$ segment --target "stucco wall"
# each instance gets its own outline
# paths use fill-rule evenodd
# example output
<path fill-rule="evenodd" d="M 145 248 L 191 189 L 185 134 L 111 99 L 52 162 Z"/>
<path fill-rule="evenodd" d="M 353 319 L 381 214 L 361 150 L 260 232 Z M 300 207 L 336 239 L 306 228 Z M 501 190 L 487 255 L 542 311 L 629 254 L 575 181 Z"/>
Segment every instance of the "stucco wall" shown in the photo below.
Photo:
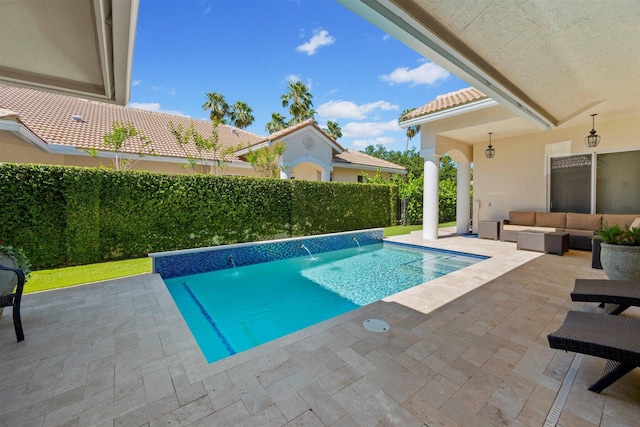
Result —
<path fill-rule="evenodd" d="M 618 151 L 629 149 L 640 149 L 640 126 L 636 118 L 630 119 L 597 123 L 597 130 L 602 139 L 598 147 L 593 150 L 585 146 L 584 139 L 591 128 L 587 125 L 578 127 L 541 132 L 515 138 L 501 139 L 498 135 L 494 135 L 493 143 L 496 153 L 494 159 L 487 159 L 484 154 L 487 144 L 475 144 L 473 148 L 474 164 L 474 201 L 481 203 L 477 213 L 479 220 L 499 220 L 507 217 L 510 210 L 531 210 L 546 211 L 548 202 L 548 185 L 547 164 L 550 155 L 570 155 Z"/>
<path fill-rule="evenodd" d="M 320 179 L 319 175 L 320 171 L 319 167 L 316 165 L 308 163 L 302 163 L 297 165 L 290 170 L 289 176 L 296 179 L 303 180 L 308 180 L 319 181 Z"/>
<path fill-rule="evenodd" d="M 283 156 L 283 160 L 286 166 L 292 162 L 300 162 L 300 159 L 305 159 L 317 161 L 321 164 L 330 167 L 333 155 L 331 147 L 327 144 L 317 135 L 310 131 L 306 131 L 292 135 L 283 139 L 282 142 L 286 144 L 287 148 Z M 311 138 L 313 142 L 310 149 L 306 148 L 303 142 L 307 137 Z"/>
<path fill-rule="evenodd" d="M 359 169 L 345 168 L 341 168 L 334 165 L 333 174 L 333 181 L 342 182 L 358 182 L 358 176 L 363 175 L 363 171 Z M 381 176 L 385 179 L 389 179 L 391 174 L 386 172 L 381 172 Z M 370 178 L 377 174 L 375 171 L 364 171 Z"/>
<path fill-rule="evenodd" d="M 0 131 L 0 162 L 46 164 L 85 167 L 113 167 L 113 161 L 109 158 L 94 158 L 88 155 L 51 154 L 31 144 L 24 141 L 11 132 L 5 131 Z M 143 158 L 135 162 L 131 169 L 170 174 L 191 174 L 190 170 L 183 167 L 185 163 L 175 163 L 164 161 L 156 161 Z M 250 167 L 236 167 L 229 165 L 223 168 L 224 174 L 238 176 L 259 176 L 259 174 Z M 222 172 L 218 167 L 218 173 Z"/>

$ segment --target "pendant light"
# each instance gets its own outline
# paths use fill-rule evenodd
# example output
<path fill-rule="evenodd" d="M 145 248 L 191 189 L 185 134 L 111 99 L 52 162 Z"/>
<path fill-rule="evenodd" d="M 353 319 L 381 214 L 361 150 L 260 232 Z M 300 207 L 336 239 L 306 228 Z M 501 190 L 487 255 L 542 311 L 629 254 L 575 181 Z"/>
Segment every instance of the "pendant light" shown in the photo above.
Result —
<path fill-rule="evenodd" d="M 489 159 L 493 158 L 495 154 L 495 150 L 492 146 L 491 142 L 491 138 L 492 132 L 489 132 L 489 143 L 488 147 L 485 151 L 485 154 L 488 159 Z"/>
<path fill-rule="evenodd" d="M 585 145 L 588 147 L 592 148 L 596 147 L 600 143 L 601 137 L 597 134 L 595 128 L 594 130 L 595 116 L 598 114 L 592 114 L 592 129 L 589 133 L 589 135 L 585 137 Z"/>

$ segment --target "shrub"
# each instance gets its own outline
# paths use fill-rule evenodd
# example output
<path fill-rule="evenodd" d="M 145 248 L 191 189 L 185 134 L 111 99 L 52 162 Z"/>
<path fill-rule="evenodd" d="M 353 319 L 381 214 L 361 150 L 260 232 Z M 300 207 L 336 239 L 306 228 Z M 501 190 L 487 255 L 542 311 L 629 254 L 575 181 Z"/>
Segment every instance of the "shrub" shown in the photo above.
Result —
<path fill-rule="evenodd" d="M 0 224 L 0 235 L 15 247 L 24 248 L 36 269 L 141 257 L 154 252 L 269 239 L 283 236 L 316 234 L 395 225 L 397 198 L 397 187 L 390 185 L 367 185 L 203 175 L 184 175 L 176 176 L 145 172 L 53 166 L 2 164 L 0 168 L 0 207 L 4 217 Z"/>

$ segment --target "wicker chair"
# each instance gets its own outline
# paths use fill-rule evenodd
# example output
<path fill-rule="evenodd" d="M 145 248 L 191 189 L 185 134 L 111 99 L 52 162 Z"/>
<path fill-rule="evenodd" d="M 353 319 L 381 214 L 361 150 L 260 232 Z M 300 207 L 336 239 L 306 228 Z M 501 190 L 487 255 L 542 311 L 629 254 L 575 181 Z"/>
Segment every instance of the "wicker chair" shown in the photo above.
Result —
<path fill-rule="evenodd" d="M 601 303 L 607 314 L 618 315 L 631 306 L 640 307 L 640 282 L 628 280 L 586 279 L 575 279 L 574 290 L 570 293 L 572 301 L 591 302 Z"/>
<path fill-rule="evenodd" d="M 18 276 L 18 282 L 15 291 L 11 294 L 0 296 L 0 307 L 4 307 L 13 306 L 13 320 L 18 343 L 24 340 L 24 336 L 20 314 L 20 307 L 21 299 L 25 282 L 25 277 L 23 271 L 16 268 L 12 268 L 0 265 L 0 270 L 12 271 Z"/>
<path fill-rule="evenodd" d="M 608 359 L 603 376 L 589 387 L 589 390 L 599 393 L 629 372 L 640 365 L 640 319 L 612 315 L 587 312 L 569 311 L 560 329 L 547 336 L 551 348 L 564 350 Z"/>

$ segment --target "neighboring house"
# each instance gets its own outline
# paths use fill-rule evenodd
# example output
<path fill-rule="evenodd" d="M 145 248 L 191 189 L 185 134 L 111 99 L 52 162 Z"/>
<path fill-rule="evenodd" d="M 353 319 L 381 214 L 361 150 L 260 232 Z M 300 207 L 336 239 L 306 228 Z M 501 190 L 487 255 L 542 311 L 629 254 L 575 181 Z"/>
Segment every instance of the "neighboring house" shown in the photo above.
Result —
<path fill-rule="evenodd" d="M 186 128 L 192 125 L 204 137 L 211 135 L 212 122 L 123 107 L 115 105 L 33 90 L 0 85 L 0 162 L 51 164 L 92 167 L 111 166 L 114 155 L 103 143 L 103 136 L 112 132 L 113 122 L 131 123 L 153 142 L 148 148 L 154 153 L 140 158 L 136 153 L 141 149 L 134 144 L 127 147 L 125 155 L 137 160 L 132 169 L 174 174 L 188 173 L 188 156 L 199 157 L 192 144 L 180 148 L 169 129 L 169 123 Z M 197 167 L 198 172 L 240 176 L 260 176 L 244 158 L 250 150 L 256 150 L 279 141 L 285 144 L 286 150 L 279 160 L 283 178 L 323 181 L 359 182 L 365 174 L 372 176 L 379 171 L 386 179 L 392 174 L 406 174 L 404 167 L 343 147 L 310 119 L 270 135 L 262 136 L 226 125 L 219 125 L 218 132 L 221 149 L 217 152 L 204 153 L 205 164 Z M 233 147 L 232 154 L 222 156 L 222 149 Z M 89 156 L 91 150 L 97 151 L 97 157 Z"/>

